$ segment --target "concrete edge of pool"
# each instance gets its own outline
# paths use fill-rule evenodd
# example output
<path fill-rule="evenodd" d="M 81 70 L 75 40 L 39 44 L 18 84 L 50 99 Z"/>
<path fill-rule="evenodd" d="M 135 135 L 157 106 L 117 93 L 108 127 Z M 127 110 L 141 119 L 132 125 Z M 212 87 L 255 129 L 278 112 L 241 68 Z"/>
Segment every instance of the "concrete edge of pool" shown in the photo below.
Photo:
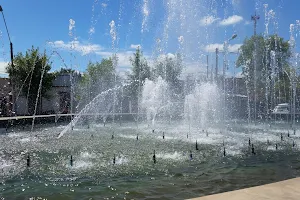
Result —
<path fill-rule="evenodd" d="M 201 197 L 192 199 L 195 200 L 227 200 L 225 199 L 232 200 L 263 200 L 267 199 L 274 200 L 300 200 L 300 178 L 293 178 L 295 179 L 291 179 L 283 181 L 270 184 L 243 189 L 238 190 L 234 191 L 217 194 Z"/>

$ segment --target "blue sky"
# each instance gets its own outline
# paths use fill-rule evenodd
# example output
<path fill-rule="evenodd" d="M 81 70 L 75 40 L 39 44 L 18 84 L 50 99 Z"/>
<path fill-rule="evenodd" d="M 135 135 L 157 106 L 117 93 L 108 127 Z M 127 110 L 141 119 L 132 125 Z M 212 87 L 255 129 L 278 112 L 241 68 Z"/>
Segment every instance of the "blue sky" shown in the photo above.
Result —
<path fill-rule="evenodd" d="M 46 50 L 49 57 L 55 49 L 60 54 L 66 65 L 80 71 L 84 71 L 89 60 L 98 61 L 115 53 L 119 54 L 119 62 L 118 71 L 123 72 L 130 68 L 129 58 L 135 50 L 137 45 L 141 45 L 146 58 L 151 62 L 161 54 L 172 54 L 179 52 L 185 54 L 186 73 L 204 72 L 206 59 L 206 55 L 209 55 L 210 66 L 214 64 L 214 57 L 212 52 L 217 47 L 222 48 L 222 43 L 234 33 L 238 35 L 236 39 L 231 41 L 230 51 L 236 51 L 245 38 L 253 35 L 253 24 L 250 20 L 255 11 L 260 15 L 257 32 L 265 33 L 265 8 L 264 4 L 268 4 L 267 9 L 269 19 L 268 34 L 276 33 L 288 40 L 290 36 L 289 30 L 290 24 L 295 23 L 300 17 L 298 13 L 300 6 L 300 0 L 160 0 L 78 0 L 74 1 L 68 0 L 63 1 L 59 0 L 45 1 L 29 0 L 25 1 L 15 0 L 6 0 L 1 2 L 13 44 L 15 53 L 24 52 L 33 45 L 41 50 Z M 9 60 L 9 43 L 4 24 L 1 18 L 0 23 L 1 34 L 0 39 L 0 74 L 4 73 L 4 66 Z M 64 64 L 55 53 L 51 58 L 53 71 L 61 68 Z M 112 45 L 110 22 L 115 21 L 116 42 Z M 235 55 L 229 56 L 231 68 L 228 73 L 234 73 L 233 66 Z M 70 21 L 76 23 L 70 26 Z"/>

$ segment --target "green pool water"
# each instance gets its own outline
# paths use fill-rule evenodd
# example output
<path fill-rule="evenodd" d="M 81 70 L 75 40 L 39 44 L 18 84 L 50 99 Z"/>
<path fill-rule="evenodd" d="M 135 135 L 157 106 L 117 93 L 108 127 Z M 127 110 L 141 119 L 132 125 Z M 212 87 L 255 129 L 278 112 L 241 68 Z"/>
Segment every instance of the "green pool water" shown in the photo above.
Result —
<path fill-rule="evenodd" d="M 298 147 L 292 147 L 292 141 L 299 142 L 298 134 L 287 137 L 286 127 L 280 124 L 271 128 L 263 125 L 250 128 L 239 124 L 229 126 L 225 129 L 221 126 L 207 127 L 208 135 L 200 129 L 194 128 L 188 133 L 186 127 L 177 123 L 166 125 L 157 125 L 154 133 L 145 125 L 140 125 L 138 129 L 134 124 L 128 123 L 121 126 L 109 124 L 105 127 L 95 124 L 89 128 L 79 126 L 59 139 L 55 136 L 65 127 L 48 127 L 38 128 L 35 132 L 20 131 L 16 130 L 0 137 L 1 144 L 0 151 L 1 160 L 0 165 L 1 174 L 0 179 L 0 198 L 5 199 L 161 199 L 180 199 L 191 198 L 274 182 L 300 176 L 300 160 Z M 249 137 L 254 145 L 256 155 L 252 155 L 248 142 Z M 26 167 L 28 154 L 30 158 L 30 167 Z M 73 166 L 70 166 L 70 158 L 71 154 L 73 158 Z M 153 162 L 153 153 L 155 149 L 156 163 Z M 223 156 L 224 152 L 223 142 L 225 146 L 226 157 Z M 194 147 L 197 139 L 198 150 Z M 282 132 L 284 137 L 282 142 L 280 137 Z M 164 131 L 165 140 L 162 136 Z M 274 148 L 277 143 L 278 149 Z M 115 156 L 115 165 L 113 162 Z"/>

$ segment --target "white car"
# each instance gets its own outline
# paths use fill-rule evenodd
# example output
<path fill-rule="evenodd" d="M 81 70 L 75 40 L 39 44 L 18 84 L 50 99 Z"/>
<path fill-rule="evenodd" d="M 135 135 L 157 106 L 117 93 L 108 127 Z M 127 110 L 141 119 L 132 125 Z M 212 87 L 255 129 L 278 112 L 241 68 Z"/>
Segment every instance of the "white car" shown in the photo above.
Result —
<path fill-rule="evenodd" d="M 281 103 L 283 104 L 278 104 L 274 109 L 272 113 L 275 114 L 290 114 L 290 107 L 289 103 Z"/>

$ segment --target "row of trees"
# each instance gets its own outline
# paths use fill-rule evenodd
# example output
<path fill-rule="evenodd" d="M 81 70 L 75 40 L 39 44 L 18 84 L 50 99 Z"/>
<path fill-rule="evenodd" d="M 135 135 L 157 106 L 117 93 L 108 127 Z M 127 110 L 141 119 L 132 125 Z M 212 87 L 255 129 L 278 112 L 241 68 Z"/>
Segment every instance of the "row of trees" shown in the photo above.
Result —
<path fill-rule="evenodd" d="M 250 100 L 253 101 L 256 94 L 257 102 L 262 104 L 264 109 L 274 107 L 276 103 L 286 102 L 289 101 L 291 89 L 289 77 L 292 69 L 290 68 L 289 61 L 291 54 L 289 43 L 277 35 L 273 35 L 267 38 L 258 35 L 250 38 L 246 38 L 240 50 L 240 54 L 236 63 L 238 67 L 242 67 L 243 73 L 248 87 Z M 40 53 L 38 48 L 31 47 L 25 54 L 19 53 L 14 57 L 14 66 L 8 65 L 7 71 L 14 84 L 16 97 L 20 94 L 26 96 L 28 100 L 29 115 L 33 113 L 35 101 L 36 101 L 41 78 L 43 75 L 42 86 L 40 93 L 45 98 L 52 85 L 53 79 L 60 73 L 68 72 L 72 73 L 75 71 L 64 69 L 59 72 L 51 73 L 51 63 L 45 52 Z M 125 89 L 125 95 L 130 97 L 135 101 L 146 79 L 154 80 L 160 76 L 167 81 L 173 93 L 178 94 L 182 92 L 182 86 L 179 80 L 183 67 L 181 54 L 177 54 L 174 56 L 166 56 L 158 58 L 151 68 L 141 50 L 138 48 L 130 59 L 132 67 L 131 72 L 127 74 L 125 79 L 130 83 Z M 99 62 L 89 63 L 86 70 L 83 74 L 75 97 L 78 99 L 91 99 L 101 92 L 113 87 L 117 82 L 117 84 L 125 77 L 119 77 L 116 73 L 116 65 L 117 57 L 113 56 L 110 58 L 104 58 Z M 254 67 L 256 63 L 256 77 L 254 74 Z M 256 90 L 253 88 L 256 81 Z M 275 100 L 275 97 L 280 97 L 280 99 Z M 256 55 L 254 51 L 256 45 Z M 89 91 L 85 90 L 89 87 Z"/>
<path fill-rule="evenodd" d="M 273 109 L 276 104 L 290 101 L 291 85 L 291 81 L 289 78 L 293 69 L 289 62 L 291 55 L 290 43 L 277 35 L 272 35 L 266 38 L 260 35 L 250 37 L 246 38 L 240 49 L 240 54 L 236 63 L 237 67 L 242 67 L 243 73 L 248 89 L 248 94 L 253 106 L 261 105 L 259 112 L 270 113 L 270 110 Z M 256 52 L 254 51 L 256 46 Z M 255 103 L 255 97 L 256 95 L 256 101 Z"/>
<path fill-rule="evenodd" d="M 7 71 L 14 85 L 14 92 L 17 99 L 20 96 L 25 96 L 27 100 L 28 112 L 32 115 L 34 111 L 38 93 L 45 98 L 49 98 L 51 97 L 48 92 L 51 89 L 53 81 L 57 75 L 66 73 L 70 74 L 74 73 L 74 70 L 68 69 L 62 69 L 59 71 L 51 73 L 51 67 L 52 63 L 50 62 L 46 52 L 40 53 L 38 48 L 31 47 L 25 54 L 19 53 L 14 57 L 14 67 L 10 63 L 7 67 Z M 125 95 L 131 97 L 133 101 L 136 100 L 139 93 L 139 90 L 143 85 L 146 79 L 154 80 L 159 76 L 163 77 L 175 91 L 179 86 L 179 79 L 182 69 L 182 60 L 180 55 L 178 54 L 173 57 L 166 56 L 156 61 L 154 69 L 150 67 L 146 59 L 139 47 L 130 59 L 132 65 L 131 72 L 126 75 L 125 80 L 129 83 L 127 87 L 125 87 Z M 81 77 L 80 83 L 76 85 L 74 98 L 78 100 L 87 100 L 87 102 L 94 98 L 99 93 L 115 86 L 115 84 L 119 84 L 125 78 L 119 76 L 116 72 L 116 65 L 117 57 L 113 56 L 109 58 L 104 58 L 99 62 L 89 62 L 86 70 Z M 40 92 L 38 92 L 40 83 L 42 83 L 42 86 Z M 42 82 L 41 81 L 41 77 L 43 77 Z"/>
<path fill-rule="evenodd" d="M 35 103 L 37 99 L 37 95 L 45 97 L 50 98 L 48 91 L 49 91 L 52 86 L 52 83 L 55 77 L 55 73 L 48 73 L 51 69 L 51 63 L 45 51 L 42 53 L 40 53 L 38 48 L 33 47 L 26 51 L 25 55 L 20 52 L 14 57 L 14 65 L 12 66 L 10 62 L 6 69 L 6 70 L 10 78 L 13 83 L 14 90 L 15 100 L 21 95 L 25 96 L 27 100 L 28 111 L 31 116 L 34 113 Z M 42 85 L 40 92 L 39 88 L 40 82 Z M 41 77 L 43 77 L 43 81 L 41 83 Z"/>

